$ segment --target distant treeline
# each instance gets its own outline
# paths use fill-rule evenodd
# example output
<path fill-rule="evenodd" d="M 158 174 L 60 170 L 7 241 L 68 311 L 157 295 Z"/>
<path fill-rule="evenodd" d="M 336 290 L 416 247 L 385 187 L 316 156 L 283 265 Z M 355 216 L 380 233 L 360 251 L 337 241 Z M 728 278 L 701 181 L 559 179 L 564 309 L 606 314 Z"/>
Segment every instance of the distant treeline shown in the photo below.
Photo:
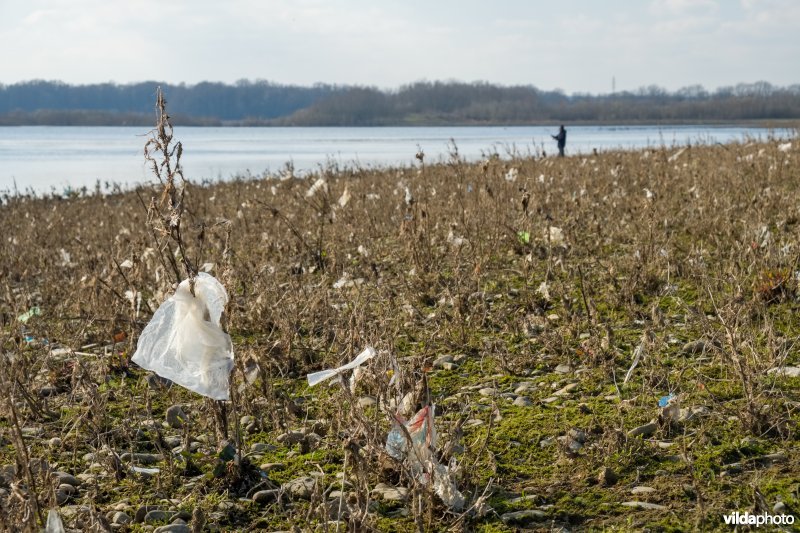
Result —
<path fill-rule="evenodd" d="M 247 125 L 346 126 L 451 124 L 478 125 L 501 124 L 506 125 L 562 122 L 601 123 L 682 123 L 800 119 L 800 85 L 777 87 L 765 82 L 723 87 L 710 92 L 698 85 L 671 92 L 656 86 L 602 95 L 579 94 L 567 95 L 560 91 L 543 91 L 531 86 L 500 86 L 487 83 L 419 82 L 388 91 L 370 87 L 326 85 L 322 84 L 306 87 L 243 80 L 233 85 L 207 82 L 192 85 L 149 82 L 121 85 L 111 83 L 74 86 L 59 82 L 35 81 L 0 86 L 0 125 L 42 124 L 59 125 L 148 125 L 153 123 L 156 87 L 161 86 L 167 98 L 170 112 L 177 125 Z"/>

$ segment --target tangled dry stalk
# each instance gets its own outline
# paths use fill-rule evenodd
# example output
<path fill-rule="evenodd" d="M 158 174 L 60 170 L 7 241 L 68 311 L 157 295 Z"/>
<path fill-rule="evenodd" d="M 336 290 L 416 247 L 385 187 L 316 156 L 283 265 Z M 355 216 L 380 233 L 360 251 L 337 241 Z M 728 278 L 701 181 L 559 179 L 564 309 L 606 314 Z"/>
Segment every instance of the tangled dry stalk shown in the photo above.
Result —
<path fill-rule="evenodd" d="M 790 374 L 798 365 L 799 143 L 771 139 L 740 144 L 609 152 L 589 157 L 504 159 L 495 155 L 478 164 L 465 163 L 454 148 L 450 162 L 391 169 L 327 168 L 306 179 L 238 179 L 206 186 L 173 184 L 181 149 L 155 145 L 166 159 L 154 164 L 169 180 L 133 191 L 59 198 L 8 197 L 0 209 L 0 323 L 2 338 L 0 437 L 0 529 L 38 531 L 55 508 L 67 527 L 85 531 L 136 530 L 177 520 L 188 530 L 318 529 L 335 531 L 572 529 L 723 528 L 721 515 L 737 510 L 798 512 L 800 378 Z M 129 365 L 138 333 L 178 279 L 208 269 L 222 280 L 231 295 L 227 321 L 236 352 L 233 401 L 225 409 Z M 467 504 L 459 511 L 449 508 L 402 462 L 389 457 L 383 445 L 396 409 L 410 414 L 429 402 L 436 406 L 437 460 L 452 467 Z M 380 352 L 357 380 L 308 389 L 304 374 L 348 361 L 368 344 Z M 171 140 L 171 127 L 155 138 Z"/>

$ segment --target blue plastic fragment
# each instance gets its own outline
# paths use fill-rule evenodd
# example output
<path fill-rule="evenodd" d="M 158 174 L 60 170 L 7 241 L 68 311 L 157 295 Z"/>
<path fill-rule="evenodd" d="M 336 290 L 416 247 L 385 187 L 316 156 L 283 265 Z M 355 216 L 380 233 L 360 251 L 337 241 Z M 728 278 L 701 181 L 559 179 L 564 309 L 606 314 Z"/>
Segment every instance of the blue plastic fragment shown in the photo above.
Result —
<path fill-rule="evenodd" d="M 676 396 L 674 394 L 671 394 L 664 396 L 659 399 L 658 404 L 660 408 L 664 408 L 668 406 L 669 402 Z"/>

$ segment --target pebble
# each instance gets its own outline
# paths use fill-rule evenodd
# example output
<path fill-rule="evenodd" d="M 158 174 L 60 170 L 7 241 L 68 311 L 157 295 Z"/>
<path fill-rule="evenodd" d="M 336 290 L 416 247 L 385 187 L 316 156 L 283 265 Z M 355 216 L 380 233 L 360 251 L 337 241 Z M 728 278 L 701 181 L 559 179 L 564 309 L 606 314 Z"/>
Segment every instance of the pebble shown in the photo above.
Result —
<path fill-rule="evenodd" d="M 113 513 L 111 520 L 112 524 L 123 525 L 128 524 L 132 522 L 132 518 L 126 513 L 122 511 L 117 511 Z"/>
<path fill-rule="evenodd" d="M 492 396 L 496 395 L 498 391 L 495 388 L 491 387 L 485 387 L 483 388 L 482 388 L 478 391 L 481 396 Z"/>
<path fill-rule="evenodd" d="M 547 404 L 552 403 L 559 400 L 560 398 L 557 396 L 552 396 L 542 400 L 543 403 Z"/>
<path fill-rule="evenodd" d="M 144 517 L 143 520 L 144 523 L 149 523 L 160 522 L 171 519 L 174 514 L 173 512 L 159 509 L 155 509 L 147 512 Z"/>
<path fill-rule="evenodd" d="M 539 447 L 544 448 L 554 444 L 556 438 L 552 437 L 544 437 L 546 438 L 542 438 L 539 442 Z"/>
<path fill-rule="evenodd" d="M 436 359 L 433 363 L 433 368 L 444 368 L 444 364 L 454 364 L 454 357 L 451 355 L 445 355 Z"/>
<path fill-rule="evenodd" d="M 120 456 L 120 460 L 134 462 L 143 465 L 154 465 L 163 460 L 163 456 L 159 454 L 145 453 L 134 453 L 126 452 Z"/>
<path fill-rule="evenodd" d="M 159 527 L 154 530 L 154 533 L 191 533 L 192 529 L 188 525 L 184 523 L 175 523 Z"/>
<path fill-rule="evenodd" d="M 299 477 L 286 483 L 282 486 L 282 490 L 287 491 L 294 499 L 310 499 L 317 482 L 315 478 L 310 476 Z"/>
<path fill-rule="evenodd" d="M 252 500 L 256 503 L 260 505 L 264 505 L 278 500 L 280 496 L 280 489 L 272 489 L 270 490 L 264 490 L 258 491 L 252 495 Z"/>
<path fill-rule="evenodd" d="M 513 401 L 513 405 L 520 407 L 527 407 L 532 405 L 533 403 L 528 397 L 522 396 L 517 396 L 517 398 Z"/>
<path fill-rule="evenodd" d="M 519 385 L 515 388 L 514 393 L 519 395 L 524 393 L 527 392 L 532 389 L 536 387 L 535 383 L 531 382 L 523 382 L 523 383 Z"/>
<path fill-rule="evenodd" d="M 534 509 L 529 510 L 526 510 L 506 513 L 501 516 L 501 520 L 505 523 L 511 525 L 518 525 L 523 526 L 531 522 L 544 520 L 547 514 L 543 511 Z"/>
<path fill-rule="evenodd" d="M 275 470 L 280 470 L 285 468 L 285 463 L 276 462 L 274 463 L 264 463 L 260 465 L 260 469 L 265 472 L 269 472 Z"/>
<path fill-rule="evenodd" d="M 786 377 L 800 377 L 800 367 L 790 366 L 785 366 L 781 367 L 776 367 L 771 369 L 766 372 L 769 374 L 775 374 Z"/>
<path fill-rule="evenodd" d="M 291 432 L 284 433 L 280 435 L 276 438 L 277 442 L 287 445 L 291 445 L 299 443 L 305 440 L 305 434 L 301 432 L 293 431 L 289 431 Z"/>
<path fill-rule="evenodd" d="M 579 389 L 580 385 L 577 383 L 571 383 L 554 393 L 555 396 L 561 396 L 570 394 L 575 391 Z"/>
<path fill-rule="evenodd" d="M 625 506 L 630 507 L 648 510 L 666 510 L 667 507 L 657 504 L 647 502 L 635 501 L 622 502 L 621 505 Z"/>
<path fill-rule="evenodd" d="M 134 523 L 140 523 L 144 522 L 145 516 L 151 511 L 160 509 L 160 507 L 155 505 L 143 505 L 138 508 L 134 515 Z"/>
<path fill-rule="evenodd" d="M 276 450 L 275 446 L 267 443 L 257 442 L 250 445 L 250 451 L 254 453 L 258 453 L 262 454 L 271 452 Z"/>
<path fill-rule="evenodd" d="M 54 396 L 58 394 L 58 390 L 56 387 L 50 386 L 43 386 L 39 391 L 39 396 L 43 398 L 48 397 Z"/>
<path fill-rule="evenodd" d="M 69 501 L 71 497 L 75 494 L 76 490 L 73 486 L 66 484 L 62 484 L 55 490 L 56 502 L 58 505 L 62 505 Z"/>
<path fill-rule="evenodd" d="M 172 428 L 177 429 L 183 428 L 184 422 L 188 422 L 188 418 L 186 414 L 180 405 L 173 405 L 166 410 L 165 416 L 165 420 L 168 426 Z"/>
<path fill-rule="evenodd" d="M 364 408 L 372 407 L 376 405 L 377 401 L 375 397 L 366 395 L 368 396 L 363 396 L 358 399 L 358 406 L 363 409 Z"/>
<path fill-rule="evenodd" d="M 63 443 L 61 438 L 57 437 L 52 438 L 48 440 L 48 445 L 52 448 L 57 448 L 61 447 Z"/>
<path fill-rule="evenodd" d="M 82 482 L 74 476 L 70 474 L 63 472 L 56 471 L 51 473 L 51 476 L 57 480 L 59 484 L 65 484 L 73 486 L 71 487 L 76 487 L 81 486 Z"/>
<path fill-rule="evenodd" d="M 656 489 L 648 486 L 636 486 L 631 489 L 631 494 L 637 495 L 644 494 L 648 494 L 652 493 L 656 491 Z"/>
<path fill-rule="evenodd" d="M 654 422 L 650 422 L 650 423 L 637 427 L 629 431 L 627 434 L 628 437 L 634 437 L 640 435 L 644 437 L 649 436 L 655 433 L 658 429 L 658 425 Z"/>
<path fill-rule="evenodd" d="M 786 514 L 787 508 L 783 501 L 777 501 L 773 507 L 773 513 L 776 514 Z"/>
<path fill-rule="evenodd" d="M 688 342 L 682 346 L 681 353 L 684 355 L 691 355 L 700 354 L 704 353 L 712 348 L 712 344 L 704 340 L 698 340 L 694 341 Z"/>
<path fill-rule="evenodd" d="M 560 364 L 553 370 L 557 373 L 562 374 L 567 374 L 571 372 L 573 368 L 569 365 L 565 364 Z"/>
<path fill-rule="evenodd" d="M 380 483 L 373 488 L 372 493 L 380 496 L 387 501 L 400 501 L 405 500 L 408 495 L 408 489 L 404 487 L 395 487 L 384 483 Z"/>

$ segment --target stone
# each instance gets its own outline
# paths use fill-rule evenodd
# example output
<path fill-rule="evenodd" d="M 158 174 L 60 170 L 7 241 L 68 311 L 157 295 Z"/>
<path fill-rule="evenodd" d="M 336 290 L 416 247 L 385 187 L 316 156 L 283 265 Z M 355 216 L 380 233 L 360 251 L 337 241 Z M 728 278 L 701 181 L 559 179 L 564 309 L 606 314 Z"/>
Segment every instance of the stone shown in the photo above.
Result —
<path fill-rule="evenodd" d="M 681 353 L 684 355 L 691 355 L 702 354 L 709 350 L 713 348 L 713 344 L 705 340 L 695 340 L 687 343 L 682 346 Z"/>
<path fill-rule="evenodd" d="M 553 370 L 557 373 L 562 374 L 567 374 L 571 372 L 573 368 L 569 365 L 565 364 L 560 364 Z"/>
<path fill-rule="evenodd" d="M 366 395 L 368 396 L 363 396 L 358 399 L 358 406 L 363 409 L 366 408 L 376 406 L 377 402 L 376 398 Z"/>
<path fill-rule="evenodd" d="M 668 507 L 661 505 L 647 502 L 635 501 L 628 501 L 626 502 L 622 502 L 621 505 L 629 507 L 642 509 L 645 510 L 666 510 Z"/>
<path fill-rule="evenodd" d="M 159 454 L 145 453 L 134 453 L 126 452 L 120 456 L 120 460 L 132 462 L 142 465 L 153 465 L 158 463 L 163 460 L 163 456 Z"/>
<path fill-rule="evenodd" d="M 627 434 L 628 437 L 634 437 L 639 436 L 646 437 L 651 435 L 655 433 L 658 429 L 658 425 L 654 422 L 650 422 L 650 423 L 637 427 L 629 431 Z"/>
<path fill-rule="evenodd" d="M 74 476 L 64 472 L 56 471 L 51 473 L 51 477 L 57 479 L 59 484 L 67 484 L 76 487 L 81 486 L 82 482 Z"/>
<path fill-rule="evenodd" d="M 54 396 L 58 394 L 58 390 L 56 387 L 47 385 L 40 388 L 39 392 L 39 396 L 43 398 L 48 397 Z"/>
<path fill-rule="evenodd" d="M 800 367 L 792 366 L 785 366 L 781 367 L 776 367 L 768 370 L 767 373 L 785 377 L 800 377 Z"/>
<path fill-rule="evenodd" d="M 533 403 L 528 397 L 524 396 L 518 396 L 513 402 L 514 407 L 515 406 L 522 407 L 527 407 L 532 405 Z"/>
<path fill-rule="evenodd" d="M 126 513 L 122 511 L 117 511 L 112 514 L 111 520 L 112 524 L 123 525 L 131 523 L 133 519 Z"/>
<path fill-rule="evenodd" d="M 519 395 L 523 394 L 536 387 L 536 384 L 532 382 L 523 382 L 515 388 L 514 393 Z"/>
<path fill-rule="evenodd" d="M 276 462 L 274 463 L 265 463 L 261 464 L 259 468 L 263 471 L 267 473 L 274 470 L 281 470 L 285 468 L 285 463 Z"/>
<path fill-rule="evenodd" d="M 636 486 L 631 489 L 631 494 L 637 495 L 648 494 L 655 492 L 656 490 L 655 488 L 647 486 Z"/>
<path fill-rule="evenodd" d="M 160 506 L 152 505 L 143 505 L 138 508 L 134 515 L 134 523 L 140 523 L 144 522 L 145 517 L 150 511 L 162 509 Z"/>
<path fill-rule="evenodd" d="M 478 393 L 482 396 L 492 396 L 496 395 L 498 391 L 495 388 L 491 387 L 486 387 L 479 389 Z"/>
<path fill-rule="evenodd" d="M 166 410 L 165 416 L 165 420 L 168 426 L 175 429 L 183 428 L 184 423 L 188 422 L 188 417 L 180 405 L 173 405 Z"/>
<path fill-rule="evenodd" d="M 264 490 L 258 491 L 252 495 L 251 499 L 256 503 L 260 505 L 265 505 L 274 502 L 278 500 L 280 496 L 280 489 L 272 489 L 270 490 Z"/>
<path fill-rule="evenodd" d="M 57 448 L 61 447 L 63 443 L 61 438 L 57 437 L 52 438 L 48 440 L 48 445 L 52 448 Z"/>
<path fill-rule="evenodd" d="M 505 523 L 509 525 L 524 526 L 532 522 L 546 520 L 546 514 L 544 511 L 533 509 L 525 510 L 513 512 L 505 513 L 501 516 L 501 520 Z"/>
<path fill-rule="evenodd" d="M 183 523 L 171 524 L 159 527 L 154 530 L 154 533 L 191 533 L 192 529 L 187 524 Z"/>
<path fill-rule="evenodd" d="M 284 433 L 280 435 L 276 438 L 277 442 L 287 445 L 291 445 L 299 443 L 305 441 L 305 435 L 303 432 L 293 431 L 289 431 L 291 432 Z"/>
<path fill-rule="evenodd" d="M 444 364 L 452 364 L 454 361 L 454 357 L 451 355 L 444 355 L 434 360 L 433 365 L 434 368 L 444 368 Z"/>
<path fill-rule="evenodd" d="M 379 483 L 372 489 L 372 494 L 380 496 L 387 501 L 402 501 L 406 499 L 408 495 L 408 489 L 404 487 L 396 487 L 383 483 Z"/>
<path fill-rule="evenodd" d="M 276 450 L 275 446 L 267 443 L 257 442 L 250 445 L 250 452 L 262 454 L 271 452 Z"/>
<path fill-rule="evenodd" d="M 76 492 L 75 487 L 67 484 L 61 484 L 55 491 L 56 501 L 57 505 L 62 505 L 69 501 L 73 496 Z"/>
<path fill-rule="evenodd" d="M 310 499 L 317 482 L 315 478 L 310 476 L 305 476 L 291 480 L 281 487 L 285 491 L 292 497 L 296 499 Z"/>
<path fill-rule="evenodd" d="M 562 396 L 570 394 L 574 392 L 579 389 L 580 385 L 577 383 L 571 383 L 554 393 L 555 396 Z"/>
<path fill-rule="evenodd" d="M 143 523 L 149 524 L 166 521 L 171 519 L 174 514 L 173 512 L 159 509 L 155 509 L 146 513 L 143 519 Z"/>

